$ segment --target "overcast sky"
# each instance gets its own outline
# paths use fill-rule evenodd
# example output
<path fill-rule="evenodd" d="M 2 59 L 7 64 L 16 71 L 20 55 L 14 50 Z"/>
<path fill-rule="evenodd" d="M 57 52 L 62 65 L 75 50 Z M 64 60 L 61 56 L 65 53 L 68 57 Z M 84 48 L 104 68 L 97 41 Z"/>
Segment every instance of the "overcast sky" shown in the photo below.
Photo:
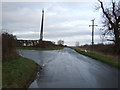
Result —
<path fill-rule="evenodd" d="M 90 44 L 91 42 L 91 27 L 88 26 L 92 24 L 91 20 L 95 18 L 95 24 L 99 25 L 97 26 L 99 27 L 95 27 L 95 43 L 101 43 L 100 34 L 100 30 L 102 18 L 101 13 L 100 11 L 96 11 L 95 8 L 96 5 L 100 5 L 96 2 L 92 2 L 88 1 L 89 2 L 3 2 L 2 5 L 2 27 L 3 29 L 7 29 L 8 32 L 12 33 L 17 36 L 18 39 L 39 39 L 39 35 L 41 22 L 42 15 L 41 17 L 42 9 L 43 7 L 45 11 L 44 28 L 44 40 L 48 40 L 56 42 L 59 40 L 64 40 L 66 46 L 67 45 L 75 45 L 76 40 L 77 41 L 81 44 L 80 45 L 86 44 Z"/>

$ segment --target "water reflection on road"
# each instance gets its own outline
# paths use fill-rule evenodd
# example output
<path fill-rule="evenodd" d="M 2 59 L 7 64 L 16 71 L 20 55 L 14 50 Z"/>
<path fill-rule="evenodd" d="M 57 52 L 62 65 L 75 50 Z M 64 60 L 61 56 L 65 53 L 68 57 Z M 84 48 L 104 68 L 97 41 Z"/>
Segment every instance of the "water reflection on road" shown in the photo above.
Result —
<path fill-rule="evenodd" d="M 37 63 L 43 67 L 43 69 L 39 71 L 37 75 L 37 79 L 30 85 L 30 88 L 113 88 L 118 87 L 118 71 L 117 69 L 107 65 L 103 63 L 90 58 L 79 54 L 72 49 L 68 48 L 63 48 L 65 49 L 57 50 L 48 51 L 30 50 L 19 50 L 20 55 L 22 55 L 22 56 L 33 60 Z"/>

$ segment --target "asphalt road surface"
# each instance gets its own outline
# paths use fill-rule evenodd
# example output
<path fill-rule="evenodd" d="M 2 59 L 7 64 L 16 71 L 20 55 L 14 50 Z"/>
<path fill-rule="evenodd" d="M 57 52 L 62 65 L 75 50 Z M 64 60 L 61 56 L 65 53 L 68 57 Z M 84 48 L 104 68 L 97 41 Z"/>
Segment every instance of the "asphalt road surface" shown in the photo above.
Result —
<path fill-rule="evenodd" d="M 98 61 L 82 55 L 78 53 L 72 49 L 68 48 L 63 48 L 65 49 L 48 51 L 30 50 L 19 50 L 20 55 L 27 58 L 31 59 L 43 67 L 37 74 L 35 81 L 28 87 L 31 88 L 118 88 L 118 69 L 112 67 L 108 65 Z"/>

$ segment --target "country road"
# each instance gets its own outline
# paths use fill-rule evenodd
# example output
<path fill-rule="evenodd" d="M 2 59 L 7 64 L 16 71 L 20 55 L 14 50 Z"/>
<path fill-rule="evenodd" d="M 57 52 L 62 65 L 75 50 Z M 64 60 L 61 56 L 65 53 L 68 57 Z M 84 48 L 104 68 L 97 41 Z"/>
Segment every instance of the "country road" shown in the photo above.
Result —
<path fill-rule="evenodd" d="M 40 51 L 38 50 L 19 50 L 20 55 L 27 58 L 31 59 L 43 67 L 42 70 L 41 70 L 38 72 L 36 80 L 28 87 L 31 88 L 118 88 L 118 69 L 112 67 L 108 65 L 98 61 L 82 55 L 78 53 L 72 49 L 68 48 L 63 48 L 65 49 L 57 50 Z"/>

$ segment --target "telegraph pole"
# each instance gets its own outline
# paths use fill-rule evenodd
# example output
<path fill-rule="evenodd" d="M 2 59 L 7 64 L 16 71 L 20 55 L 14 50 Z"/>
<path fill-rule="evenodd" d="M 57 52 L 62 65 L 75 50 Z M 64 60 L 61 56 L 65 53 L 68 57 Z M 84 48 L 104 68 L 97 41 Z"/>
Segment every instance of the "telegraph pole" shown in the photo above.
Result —
<path fill-rule="evenodd" d="M 95 19 L 92 19 L 94 20 L 90 20 L 92 21 L 92 25 L 89 25 L 89 27 L 92 26 L 92 47 L 94 44 L 94 26 L 98 26 L 99 25 L 95 25 L 94 22 Z"/>
<path fill-rule="evenodd" d="M 42 11 L 42 15 L 41 28 L 40 37 L 40 41 L 44 40 L 43 39 L 43 27 L 44 15 L 44 8 Z"/>

